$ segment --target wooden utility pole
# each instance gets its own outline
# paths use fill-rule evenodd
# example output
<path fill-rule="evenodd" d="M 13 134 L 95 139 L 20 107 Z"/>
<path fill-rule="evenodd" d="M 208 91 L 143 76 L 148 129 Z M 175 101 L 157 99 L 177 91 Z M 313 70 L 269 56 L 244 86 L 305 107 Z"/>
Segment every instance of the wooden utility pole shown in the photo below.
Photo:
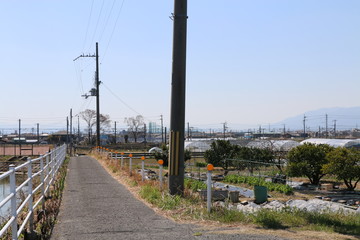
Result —
<path fill-rule="evenodd" d="M 172 195 L 182 195 L 184 190 L 184 143 L 185 121 L 185 96 L 186 74 L 186 49 L 187 17 L 187 0 L 174 0 L 173 31 L 173 50 L 172 73 L 171 104 L 170 132 L 169 151 L 169 193 Z"/>

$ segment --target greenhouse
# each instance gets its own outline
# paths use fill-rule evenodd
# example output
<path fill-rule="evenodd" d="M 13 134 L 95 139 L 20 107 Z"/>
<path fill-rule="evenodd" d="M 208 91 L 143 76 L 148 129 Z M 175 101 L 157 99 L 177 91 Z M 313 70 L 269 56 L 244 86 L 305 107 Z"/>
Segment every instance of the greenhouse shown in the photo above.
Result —
<path fill-rule="evenodd" d="M 298 142 L 291 140 L 255 140 L 257 141 L 252 141 L 247 144 L 246 147 L 260 148 L 263 149 L 268 148 L 277 151 L 290 151 L 291 149 L 300 145 Z"/>
<path fill-rule="evenodd" d="M 210 146 L 212 141 L 186 141 L 185 144 L 185 149 L 190 151 L 193 152 L 205 152 L 205 151 L 210 149 Z"/>
<path fill-rule="evenodd" d="M 301 144 L 309 143 L 318 145 L 319 144 L 326 144 L 335 147 L 342 147 L 349 148 L 353 147 L 360 148 L 360 140 L 358 139 L 328 139 L 310 138 L 312 139 L 307 139 L 301 142 Z"/>

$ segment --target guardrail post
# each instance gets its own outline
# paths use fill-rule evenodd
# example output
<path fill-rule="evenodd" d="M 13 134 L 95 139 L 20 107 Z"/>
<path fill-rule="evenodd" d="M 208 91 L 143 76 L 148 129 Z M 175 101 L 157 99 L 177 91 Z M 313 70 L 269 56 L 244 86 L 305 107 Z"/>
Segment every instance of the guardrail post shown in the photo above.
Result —
<path fill-rule="evenodd" d="M 34 215 L 33 210 L 34 212 L 33 205 L 33 193 L 32 195 L 33 188 L 33 184 L 32 179 L 33 181 L 32 174 L 32 165 L 31 158 L 29 158 L 28 161 L 27 169 L 28 171 L 28 179 L 30 179 L 28 183 L 28 195 L 32 197 L 29 198 L 28 204 L 28 208 L 30 213 L 29 224 L 29 229 L 31 234 L 33 234 L 33 229 L 34 225 L 33 218 Z"/>
<path fill-rule="evenodd" d="M 129 155 L 129 173 L 131 177 L 132 175 L 132 156 L 134 155 L 130 154 Z"/>
<path fill-rule="evenodd" d="M 124 155 L 123 157 L 124 153 L 122 151 L 121 156 L 121 169 L 123 169 L 123 163 L 124 165 L 123 159 L 124 161 Z"/>
<path fill-rule="evenodd" d="M 49 163 L 49 159 L 51 155 L 51 154 L 49 151 L 46 155 L 46 162 L 45 173 L 47 174 L 45 174 L 47 178 L 46 183 L 46 184 L 45 188 L 46 190 L 49 185 L 49 166 L 50 168 Z M 47 192 L 45 192 L 45 195 L 47 195 Z M 49 188 L 48 189 L 49 191 Z"/>
<path fill-rule="evenodd" d="M 41 176 L 41 181 L 42 187 L 41 187 L 42 203 L 42 210 L 45 210 L 45 190 L 44 173 L 44 165 L 43 160 L 44 156 L 42 155 L 40 158 L 40 169 L 41 173 L 40 178 Z"/>
<path fill-rule="evenodd" d="M 16 185 L 15 170 L 15 166 L 16 165 L 12 164 L 9 166 L 9 170 L 11 171 L 10 177 L 9 175 L 10 181 L 10 191 L 13 195 L 13 197 L 11 199 L 11 215 L 14 220 L 13 221 L 11 225 L 12 231 L 12 239 L 14 240 L 18 239 L 17 236 L 17 213 L 16 194 Z"/>
<path fill-rule="evenodd" d="M 163 169 L 163 164 L 164 162 L 161 158 L 159 161 L 158 159 L 159 169 L 159 177 L 160 185 L 160 189 L 162 189 L 163 181 L 163 173 L 162 175 Z"/>
<path fill-rule="evenodd" d="M 211 202 L 212 194 L 211 190 L 212 186 L 211 178 L 212 174 L 212 171 L 214 168 L 212 164 L 208 164 L 207 167 L 207 171 L 208 169 L 207 174 L 207 210 L 209 214 L 211 211 Z"/>
<path fill-rule="evenodd" d="M 141 157 L 142 163 L 142 182 L 144 182 L 145 178 L 145 170 L 144 163 L 145 157 L 143 156 Z"/>

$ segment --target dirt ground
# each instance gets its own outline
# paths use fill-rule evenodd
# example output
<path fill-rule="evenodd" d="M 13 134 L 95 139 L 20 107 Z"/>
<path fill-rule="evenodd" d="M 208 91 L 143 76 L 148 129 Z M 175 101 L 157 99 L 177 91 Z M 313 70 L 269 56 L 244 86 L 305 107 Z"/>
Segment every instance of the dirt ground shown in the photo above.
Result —
<path fill-rule="evenodd" d="M 5 145 L 1 146 L 0 144 L 0 156 L 15 156 L 13 155 L 20 156 L 18 155 L 25 156 L 29 156 L 33 155 L 34 156 L 38 155 L 42 155 L 49 151 L 49 150 L 53 148 L 52 145 L 21 145 L 21 153 L 20 150 L 20 146 L 16 145 L 17 146 Z"/>

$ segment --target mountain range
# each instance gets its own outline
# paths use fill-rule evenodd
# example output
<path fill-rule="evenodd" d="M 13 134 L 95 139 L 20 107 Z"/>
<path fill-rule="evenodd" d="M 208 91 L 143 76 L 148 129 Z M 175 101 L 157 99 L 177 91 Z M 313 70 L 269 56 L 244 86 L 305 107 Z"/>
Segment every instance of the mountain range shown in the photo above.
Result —
<path fill-rule="evenodd" d="M 334 108 L 325 108 L 306 112 L 293 117 L 288 118 L 274 124 L 275 125 L 285 125 L 286 130 L 302 130 L 304 126 L 304 118 L 305 120 L 305 126 L 308 131 L 316 131 L 320 128 L 321 130 L 325 130 L 326 126 L 330 132 L 335 128 L 337 130 L 344 130 L 356 128 L 360 125 L 360 107 L 354 107 L 344 108 L 336 107 Z"/>

